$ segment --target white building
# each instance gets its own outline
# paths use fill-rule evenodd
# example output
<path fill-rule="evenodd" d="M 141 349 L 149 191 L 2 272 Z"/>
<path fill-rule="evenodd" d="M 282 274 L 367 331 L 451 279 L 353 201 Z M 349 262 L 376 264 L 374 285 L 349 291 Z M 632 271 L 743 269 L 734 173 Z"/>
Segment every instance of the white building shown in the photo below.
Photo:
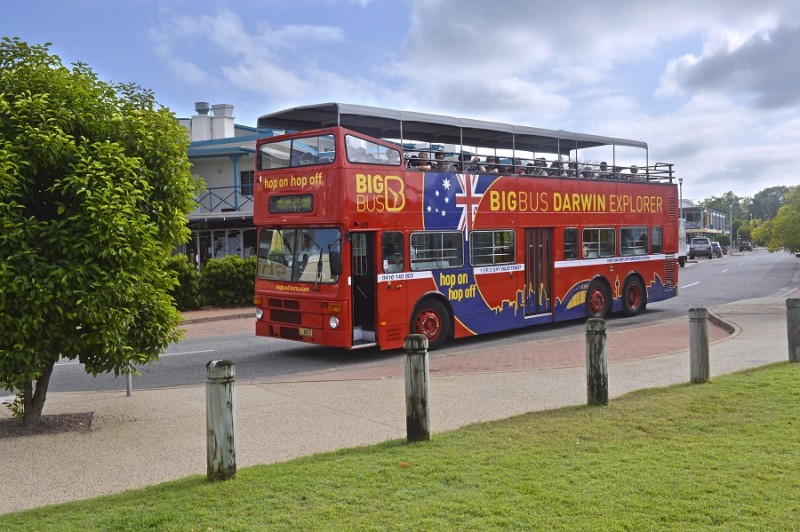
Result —
<path fill-rule="evenodd" d="M 191 241 L 181 250 L 200 266 L 212 258 L 217 258 L 232 254 L 247 257 L 253 255 L 256 249 L 256 232 L 253 222 L 253 192 L 256 139 L 273 135 L 273 130 L 259 131 L 255 128 L 235 124 L 232 105 L 225 104 L 211 105 L 205 102 L 197 102 L 195 106 L 196 114 L 188 119 L 179 119 L 180 123 L 190 131 L 191 142 L 188 153 L 192 166 L 192 173 L 201 177 L 207 188 L 196 197 L 197 206 L 189 216 L 189 225 L 192 233 Z"/>

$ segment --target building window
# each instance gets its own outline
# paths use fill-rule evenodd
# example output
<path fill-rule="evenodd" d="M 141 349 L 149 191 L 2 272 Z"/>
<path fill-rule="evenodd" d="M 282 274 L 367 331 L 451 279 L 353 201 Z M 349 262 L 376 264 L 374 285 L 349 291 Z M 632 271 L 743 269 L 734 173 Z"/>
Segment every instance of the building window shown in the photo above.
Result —
<path fill-rule="evenodd" d="M 240 179 L 241 193 L 242 195 L 251 196 L 253 195 L 254 179 L 254 170 L 248 170 L 246 171 L 240 171 Z"/>

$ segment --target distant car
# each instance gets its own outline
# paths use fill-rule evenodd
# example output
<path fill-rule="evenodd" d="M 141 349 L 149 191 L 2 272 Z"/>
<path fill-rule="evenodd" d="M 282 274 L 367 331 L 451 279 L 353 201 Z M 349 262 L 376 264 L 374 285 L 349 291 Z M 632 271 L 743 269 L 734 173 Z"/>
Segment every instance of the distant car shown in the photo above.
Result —
<path fill-rule="evenodd" d="M 722 248 L 719 242 L 715 241 L 713 241 L 712 243 L 711 241 L 711 246 L 713 255 L 717 258 L 722 258 L 723 254 Z"/>
<path fill-rule="evenodd" d="M 752 251 L 752 247 L 750 242 L 748 241 L 742 241 L 739 247 L 739 251 L 741 252 L 746 250 L 748 251 Z"/>
<path fill-rule="evenodd" d="M 712 260 L 713 256 L 713 252 L 711 242 L 708 237 L 696 237 L 692 239 L 689 248 L 689 259 L 692 260 L 697 256 L 705 256 Z"/>

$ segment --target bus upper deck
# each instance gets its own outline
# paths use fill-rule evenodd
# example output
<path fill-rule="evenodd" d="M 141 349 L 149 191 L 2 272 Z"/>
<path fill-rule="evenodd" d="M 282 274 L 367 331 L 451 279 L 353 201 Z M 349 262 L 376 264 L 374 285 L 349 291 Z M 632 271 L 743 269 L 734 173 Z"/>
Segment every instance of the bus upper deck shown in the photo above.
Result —
<path fill-rule="evenodd" d="M 287 132 L 305 132 L 339 126 L 376 139 L 387 140 L 406 154 L 402 161 L 397 156 L 399 151 L 380 149 L 379 145 L 347 144 L 347 161 L 397 166 L 403 164 L 407 169 L 480 173 L 490 173 L 648 182 L 673 182 L 673 164 L 657 162 L 651 164 L 647 143 L 634 140 L 437 115 L 339 103 L 327 103 L 293 108 L 259 117 L 258 128 L 282 129 Z M 314 145 L 292 146 L 298 152 L 285 158 L 286 166 L 301 166 L 332 163 L 336 156 L 334 141 L 329 136 Z"/>

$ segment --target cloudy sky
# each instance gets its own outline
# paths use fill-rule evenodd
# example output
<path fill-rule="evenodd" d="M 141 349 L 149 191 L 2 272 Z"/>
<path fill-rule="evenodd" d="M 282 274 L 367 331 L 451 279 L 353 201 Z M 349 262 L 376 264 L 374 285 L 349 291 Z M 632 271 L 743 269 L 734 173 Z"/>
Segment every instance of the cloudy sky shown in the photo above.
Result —
<path fill-rule="evenodd" d="M 48 42 L 65 63 L 84 61 L 106 81 L 137 83 L 154 91 L 158 100 L 183 118 L 193 115 L 195 101 L 233 104 L 237 123 L 254 126 L 259 115 L 293 106 L 335 101 L 459 116 L 642 140 L 650 144 L 650 160 L 672 162 L 683 179 L 683 197 L 697 200 L 730 192 L 748 197 L 769 186 L 800 184 L 800 111 L 800 3 L 795 0 L 724 0 L 644 2 L 637 0 L 562 0 L 553 3 L 528 0 L 260 0 L 213 2 L 206 0 L 29 0 L 10 2 L 0 22 L 0 34 L 39 44 Z"/>

